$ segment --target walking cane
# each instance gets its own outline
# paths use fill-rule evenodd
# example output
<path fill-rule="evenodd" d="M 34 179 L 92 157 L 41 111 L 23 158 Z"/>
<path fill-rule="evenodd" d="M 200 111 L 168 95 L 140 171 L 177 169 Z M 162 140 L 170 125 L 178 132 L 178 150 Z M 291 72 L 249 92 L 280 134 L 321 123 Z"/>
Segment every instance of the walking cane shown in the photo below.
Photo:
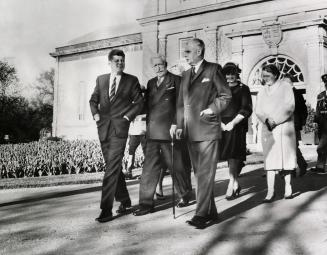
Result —
<path fill-rule="evenodd" d="M 171 166 L 172 166 L 171 172 L 172 180 L 172 195 L 173 211 L 173 217 L 175 220 L 175 198 L 174 181 L 175 177 L 174 176 L 174 137 L 175 135 L 172 136 L 171 145 L 171 158 L 172 162 Z"/>

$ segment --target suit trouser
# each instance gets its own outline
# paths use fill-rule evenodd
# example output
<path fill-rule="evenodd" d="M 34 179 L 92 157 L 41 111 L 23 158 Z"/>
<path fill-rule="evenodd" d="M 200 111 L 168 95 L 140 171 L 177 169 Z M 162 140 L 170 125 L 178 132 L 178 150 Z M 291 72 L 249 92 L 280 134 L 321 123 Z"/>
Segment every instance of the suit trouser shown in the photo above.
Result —
<path fill-rule="evenodd" d="M 321 134 L 320 138 L 319 139 L 319 143 L 317 148 L 317 152 L 318 156 L 317 163 L 316 167 L 318 168 L 325 169 L 325 167 L 327 156 L 327 134 Z"/>
<path fill-rule="evenodd" d="M 106 168 L 103 180 L 102 191 L 100 209 L 105 210 L 111 211 L 113 206 L 114 199 L 119 202 L 124 203 L 130 203 L 130 199 L 128 191 L 126 186 L 125 177 L 122 171 L 122 161 L 124 154 L 127 138 L 122 138 L 115 136 L 115 132 L 110 125 L 109 134 L 105 141 L 101 142 L 101 147 L 106 166 Z"/>
<path fill-rule="evenodd" d="M 301 135 L 300 130 L 297 130 L 296 133 L 296 152 L 297 160 L 297 164 L 299 168 L 300 169 L 305 170 L 307 168 L 307 164 L 304 158 L 300 149 L 299 148 L 299 140 L 301 140 Z"/>
<path fill-rule="evenodd" d="M 204 217 L 208 215 L 216 214 L 217 211 L 214 199 L 214 183 L 217 166 L 218 158 L 218 140 L 210 140 L 212 141 L 190 142 L 188 144 L 190 156 L 196 179 L 196 198 L 197 202 L 195 215 Z"/>
<path fill-rule="evenodd" d="M 163 162 L 171 171 L 172 167 L 172 150 L 170 141 L 158 140 L 153 140 L 149 139 L 147 142 L 145 156 L 145 160 L 140 183 L 139 201 L 139 205 L 151 207 L 154 205 L 154 194 L 160 177 L 160 173 L 162 166 L 162 160 L 165 162 Z M 182 160 L 181 151 L 181 144 L 177 141 L 174 146 L 174 161 L 173 176 L 175 184 L 175 188 L 180 198 L 186 198 L 190 195 L 191 189 L 190 177 L 187 176 L 190 171 L 186 171 Z"/>

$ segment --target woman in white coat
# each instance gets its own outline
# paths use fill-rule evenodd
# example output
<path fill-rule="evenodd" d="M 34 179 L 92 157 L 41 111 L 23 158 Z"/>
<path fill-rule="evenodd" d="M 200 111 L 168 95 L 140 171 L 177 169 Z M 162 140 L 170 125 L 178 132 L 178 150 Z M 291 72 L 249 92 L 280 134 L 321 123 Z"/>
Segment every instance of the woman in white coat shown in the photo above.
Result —
<path fill-rule="evenodd" d="M 267 65 L 263 67 L 262 74 L 264 85 L 257 95 L 257 104 L 256 102 L 255 112 L 260 121 L 263 123 L 262 128 L 262 143 L 264 158 L 264 168 L 267 172 L 267 180 L 268 192 L 263 202 L 272 202 L 275 196 L 275 192 L 274 188 L 275 184 L 275 175 L 279 172 L 283 178 L 284 176 L 285 184 L 285 189 L 284 198 L 288 199 L 292 197 L 291 174 L 296 168 L 296 138 L 294 124 L 294 113 L 295 103 L 292 88 L 288 83 L 278 79 L 280 74 L 278 68 L 274 65 Z"/>

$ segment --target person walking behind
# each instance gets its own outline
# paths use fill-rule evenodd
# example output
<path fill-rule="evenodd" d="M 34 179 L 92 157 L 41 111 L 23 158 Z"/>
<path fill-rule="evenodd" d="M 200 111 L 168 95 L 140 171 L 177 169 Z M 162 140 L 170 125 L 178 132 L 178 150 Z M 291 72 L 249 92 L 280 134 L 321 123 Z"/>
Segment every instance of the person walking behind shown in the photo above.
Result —
<path fill-rule="evenodd" d="M 315 173 L 323 175 L 327 174 L 326 168 L 325 163 L 326 165 L 327 153 L 327 74 L 323 74 L 321 78 L 324 83 L 325 89 L 324 91 L 319 94 L 318 93 L 317 100 L 315 120 L 315 123 L 317 123 L 318 129 L 318 133 L 319 143 L 317 147 L 318 158 L 317 159 L 316 167 L 311 169 L 310 170 Z"/>
<path fill-rule="evenodd" d="M 295 82 L 295 80 L 293 76 L 289 74 L 284 74 L 283 80 L 287 82 L 291 85 L 294 95 L 295 102 L 294 119 L 294 123 L 296 135 L 296 148 L 297 164 L 299 168 L 299 177 L 301 177 L 306 174 L 308 165 L 302 154 L 301 150 L 299 148 L 299 140 L 301 140 L 301 131 L 303 126 L 305 125 L 308 113 L 306 104 L 302 94 L 299 90 L 295 88 L 293 82 Z"/>
<path fill-rule="evenodd" d="M 89 101 L 91 112 L 96 123 L 102 152 L 106 167 L 102 186 L 101 205 L 100 203 L 101 212 L 99 217 L 95 219 L 99 222 L 106 222 L 114 219 L 112 212 L 113 203 L 115 199 L 121 203 L 117 211 L 118 214 L 125 213 L 130 206 L 131 208 L 131 202 L 122 170 L 122 161 L 126 144 L 130 122 L 142 111 L 144 103 L 139 82 L 137 77 L 123 72 L 125 67 L 125 55 L 123 50 L 115 49 L 110 52 L 108 56 L 111 73 L 98 76 L 96 80 L 96 85 Z"/>
<path fill-rule="evenodd" d="M 146 146 L 146 142 L 145 131 L 146 133 L 145 114 L 141 115 L 136 116 L 135 120 L 131 122 L 129 130 L 128 152 L 127 164 L 125 176 L 126 179 L 134 179 L 132 171 L 134 167 L 135 159 L 135 154 L 137 149 L 140 144 L 144 155 Z"/>
<path fill-rule="evenodd" d="M 234 63 L 228 62 L 223 67 L 222 72 L 225 76 L 232 93 L 232 99 L 228 107 L 221 114 L 221 119 L 222 137 L 219 144 L 220 152 L 219 160 L 227 160 L 229 168 L 229 182 L 226 194 L 226 199 L 231 200 L 236 198 L 240 195 L 241 187 L 238 181 L 238 176 L 240 173 L 246 159 L 246 134 L 248 130 L 248 119 L 252 113 L 252 101 L 249 87 L 240 82 L 240 77 L 241 69 Z"/>
<path fill-rule="evenodd" d="M 262 127 L 262 143 L 264 159 L 264 168 L 267 172 L 267 183 L 268 189 L 267 194 L 263 202 L 268 203 L 273 201 L 275 197 L 275 175 L 279 172 L 285 181 L 285 189 L 284 198 L 287 199 L 292 198 L 291 174 L 296 168 L 296 140 L 294 124 L 294 111 L 295 105 L 294 94 L 289 83 L 279 80 L 280 73 L 277 67 L 272 64 L 270 64 L 263 67 L 262 72 L 262 77 L 264 85 L 258 93 L 255 109 L 255 113 L 263 124 Z"/>

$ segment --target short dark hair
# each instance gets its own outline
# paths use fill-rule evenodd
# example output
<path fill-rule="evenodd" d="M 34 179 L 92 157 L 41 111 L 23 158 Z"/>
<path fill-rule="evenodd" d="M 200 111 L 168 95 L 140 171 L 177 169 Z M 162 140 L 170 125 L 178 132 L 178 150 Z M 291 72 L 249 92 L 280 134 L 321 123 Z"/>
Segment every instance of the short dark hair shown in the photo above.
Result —
<path fill-rule="evenodd" d="M 110 51 L 108 55 L 108 60 L 110 61 L 112 60 L 114 56 L 120 56 L 124 58 L 125 60 L 125 55 L 123 51 L 123 50 L 118 49 L 114 49 Z"/>
<path fill-rule="evenodd" d="M 263 66 L 262 71 L 265 71 L 271 73 L 275 76 L 276 76 L 276 79 L 278 79 L 280 75 L 280 72 L 276 65 L 272 64 L 268 64 L 268 65 Z"/>
<path fill-rule="evenodd" d="M 198 38 L 193 38 L 189 40 L 194 43 L 200 48 L 201 52 L 201 56 L 204 57 L 205 51 L 205 45 L 204 41 Z"/>
<path fill-rule="evenodd" d="M 322 81 L 325 82 L 327 81 L 327 74 L 323 74 L 321 77 Z"/>
<path fill-rule="evenodd" d="M 228 62 L 223 66 L 222 71 L 222 73 L 225 75 L 230 74 L 234 74 L 239 75 L 241 72 L 241 70 L 238 65 L 232 62 Z"/>

